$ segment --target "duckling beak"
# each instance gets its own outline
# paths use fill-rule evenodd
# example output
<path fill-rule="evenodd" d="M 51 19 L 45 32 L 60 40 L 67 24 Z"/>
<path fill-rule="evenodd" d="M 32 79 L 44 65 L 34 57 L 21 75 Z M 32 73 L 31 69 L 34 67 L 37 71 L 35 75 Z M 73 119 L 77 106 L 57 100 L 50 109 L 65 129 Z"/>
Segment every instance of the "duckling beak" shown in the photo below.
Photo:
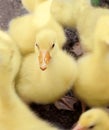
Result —
<path fill-rule="evenodd" d="M 39 62 L 40 68 L 42 71 L 46 70 L 48 66 L 48 64 L 51 58 L 49 51 L 44 50 L 40 50 L 39 55 L 38 59 L 39 57 Z"/>
<path fill-rule="evenodd" d="M 71 130 L 86 130 L 86 129 L 78 124 Z"/>

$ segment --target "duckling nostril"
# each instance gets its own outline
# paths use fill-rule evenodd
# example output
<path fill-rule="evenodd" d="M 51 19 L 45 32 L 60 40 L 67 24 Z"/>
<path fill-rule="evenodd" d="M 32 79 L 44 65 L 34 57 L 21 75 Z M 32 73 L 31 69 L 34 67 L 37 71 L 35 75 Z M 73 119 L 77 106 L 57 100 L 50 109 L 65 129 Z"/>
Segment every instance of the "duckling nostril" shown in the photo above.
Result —
<path fill-rule="evenodd" d="M 42 67 L 41 65 L 40 69 L 43 71 L 47 69 L 47 67 Z"/>
<path fill-rule="evenodd" d="M 41 70 L 43 71 L 47 69 L 47 64 L 41 64 L 40 67 Z"/>

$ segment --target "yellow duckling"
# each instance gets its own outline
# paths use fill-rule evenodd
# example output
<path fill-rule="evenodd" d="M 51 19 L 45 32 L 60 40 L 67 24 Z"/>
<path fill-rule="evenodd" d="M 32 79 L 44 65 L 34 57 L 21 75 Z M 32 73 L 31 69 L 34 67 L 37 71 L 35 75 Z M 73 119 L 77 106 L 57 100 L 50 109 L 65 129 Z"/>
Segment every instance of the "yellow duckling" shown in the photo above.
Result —
<path fill-rule="evenodd" d="M 33 114 L 27 107 L 20 99 L 16 93 L 14 87 L 15 86 L 14 83 L 17 72 L 18 73 L 20 65 L 21 57 L 18 49 L 13 42 L 12 42 L 10 37 L 4 32 L 0 31 L 0 130 L 59 130 L 59 129 L 42 120 Z"/>
<path fill-rule="evenodd" d="M 55 32 L 52 30 L 43 30 L 37 34 L 36 39 L 35 53 L 32 53 L 28 55 L 25 57 L 24 58 L 20 71 L 18 78 L 17 76 L 16 89 L 18 93 L 22 98 L 22 99 L 28 103 L 32 102 L 41 103 L 45 104 L 50 103 L 55 101 L 65 94 L 72 86 L 77 76 L 77 67 L 74 59 L 60 48 L 56 38 L 56 32 Z"/>
<path fill-rule="evenodd" d="M 109 128 L 109 115 L 105 110 L 98 108 L 94 108 L 92 109 L 87 111 L 81 115 L 77 124 L 73 130 L 108 130 Z"/>
<path fill-rule="evenodd" d="M 94 51 L 86 55 L 79 59 L 78 64 L 78 77 L 75 83 L 73 90 L 78 97 L 87 104 L 92 107 L 95 106 L 105 106 L 109 104 L 109 88 L 108 90 L 109 84 L 109 30 L 106 28 L 109 28 L 109 17 L 107 16 L 103 16 L 98 22 L 96 26 L 96 30 L 94 34 L 95 37 L 94 38 L 92 42 L 94 43 Z M 102 30 L 100 29 L 104 28 L 104 30 Z"/>
<path fill-rule="evenodd" d="M 16 42 L 20 49 L 23 55 L 27 54 L 34 51 L 35 38 L 38 32 L 43 29 L 52 29 L 57 32 L 57 40 L 59 44 L 60 47 L 62 47 L 66 40 L 66 37 L 63 29 L 58 22 L 54 19 L 50 13 L 51 5 L 52 0 L 46 0 L 39 4 L 39 6 L 34 10 L 36 11 L 32 14 L 29 14 L 22 16 L 19 17 L 14 19 L 10 22 L 9 31 L 8 31 L 9 33 Z"/>

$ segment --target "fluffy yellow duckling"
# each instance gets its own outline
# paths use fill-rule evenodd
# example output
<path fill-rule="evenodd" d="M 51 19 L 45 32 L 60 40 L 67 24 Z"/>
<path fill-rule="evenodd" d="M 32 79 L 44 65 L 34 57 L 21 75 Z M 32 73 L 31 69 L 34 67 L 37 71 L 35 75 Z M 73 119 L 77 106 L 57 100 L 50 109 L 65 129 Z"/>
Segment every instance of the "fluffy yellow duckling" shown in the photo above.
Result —
<path fill-rule="evenodd" d="M 17 76 L 16 89 L 18 93 L 22 98 L 22 99 L 28 103 L 32 102 L 41 103 L 45 104 L 50 103 L 55 101 L 65 94 L 72 86 L 77 76 L 77 67 L 74 59 L 69 55 L 61 49 L 59 48 L 59 44 L 57 43 L 56 36 L 57 36 L 54 31 L 50 30 L 44 30 L 40 32 L 39 33 L 36 38 L 36 43 L 35 50 L 36 52 L 28 55 L 24 58 L 20 71 L 18 78 Z"/>
<path fill-rule="evenodd" d="M 29 53 L 33 51 L 34 51 L 35 38 L 37 34 L 40 30 L 45 29 L 47 28 L 52 29 L 57 32 L 57 40 L 60 46 L 61 47 L 62 47 L 66 40 L 66 37 L 63 29 L 59 24 L 52 16 L 50 13 L 51 5 L 52 0 L 45 0 L 34 10 L 36 11 L 32 14 L 28 14 L 14 19 L 10 22 L 9 31 L 9 33 L 16 42 L 18 45 L 21 51 L 24 55 Z"/>
<path fill-rule="evenodd" d="M 108 130 L 109 128 L 109 114 L 105 111 L 102 109 L 98 108 L 94 108 L 92 109 L 87 111 L 81 115 L 78 122 L 76 126 L 73 130 Z"/>
<path fill-rule="evenodd" d="M 14 81 L 17 73 L 18 73 L 20 65 L 21 57 L 18 49 L 15 45 L 11 40 L 8 35 L 1 31 L 0 32 L 0 130 L 58 130 L 60 129 L 56 128 L 48 123 L 35 116 L 20 99 L 16 93 L 14 87 Z"/>
<path fill-rule="evenodd" d="M 107 16 L 103 16 L 98 22 L 96 26 L 96 30 L 94 34 L 95 37 L 94 38 L 92 42 L 94 43 L 94 49 L 92 53 L 86 55 L 79 59 L 78 64 L 78 77 L 75 83 L 73 90 L 78 97 L 87 104 L 92 107 L 93 106 L 105 106 L 109 104 L 109 88 L 108 90 L 109 84 L 109 30 L 106 28 L 109 28 L 109 17 Z M 104 30 L 100 30 L 103 28 L 104 28 Z"/>

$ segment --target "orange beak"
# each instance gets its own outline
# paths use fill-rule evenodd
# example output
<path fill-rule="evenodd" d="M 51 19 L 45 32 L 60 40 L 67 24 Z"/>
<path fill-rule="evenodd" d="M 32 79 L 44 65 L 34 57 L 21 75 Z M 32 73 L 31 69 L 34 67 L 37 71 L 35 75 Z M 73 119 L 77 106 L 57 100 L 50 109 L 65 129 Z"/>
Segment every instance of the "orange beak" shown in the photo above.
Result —
<path fill-rule="evenodd" d="M 39 60 L 40 69 L 44 71 L 45 70 L 46 70 L 49 62 L 51 58 L 50 53 L 48 51 L 44 50 L 40 50 L 39 57 L 38 56 Z"/>

